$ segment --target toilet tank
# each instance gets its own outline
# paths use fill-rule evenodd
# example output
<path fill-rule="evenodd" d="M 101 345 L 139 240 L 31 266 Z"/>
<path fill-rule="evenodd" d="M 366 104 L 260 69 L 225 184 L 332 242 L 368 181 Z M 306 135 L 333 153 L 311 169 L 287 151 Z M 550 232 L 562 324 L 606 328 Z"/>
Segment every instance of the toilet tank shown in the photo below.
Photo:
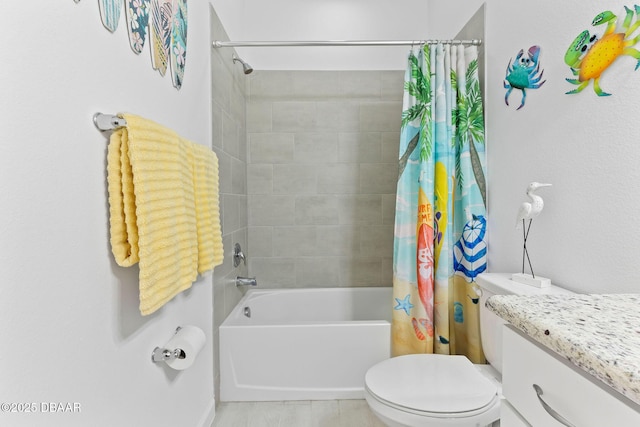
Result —
<path fill-rule="evenodd" d="M 479 304 L 480 328 L 481 340 L 486 359 L 498 372 L 502 373 L 502 327 L 506 322 L 501 318 L 489 310 L 485 306 L 486 301 L 490 296 L 497 295 L 507 295 L 511 294 L 520 295 L 565 294 L 572 294 L 573 292 L 553 285 L 544 288 L 540 288 L 512 281 L 510 273 L 483 273 L 476 278 L 476 282 L 479 288 L 480 298 Z"/>

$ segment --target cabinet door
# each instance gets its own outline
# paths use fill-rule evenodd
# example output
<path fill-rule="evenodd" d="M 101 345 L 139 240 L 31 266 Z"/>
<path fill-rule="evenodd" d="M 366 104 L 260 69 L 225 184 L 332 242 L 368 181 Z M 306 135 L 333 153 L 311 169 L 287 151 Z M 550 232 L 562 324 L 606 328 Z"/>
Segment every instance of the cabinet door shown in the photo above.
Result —
<path fill-rule="evenodd" d="M 525 421 L 509 403 L 506 399 L 501 402 L 500 423 L 500 427 L 533 427 Z"/>
<path fill-rule="evenodd" d="M 555 353 L 533 341 L 511 326 L 505 326 L 503 337 L 503 394 L 515 409 L 533 426 L 553 427 L 567 425 L 579 427 L 602 427 L 606 426 L 625 427 L 640 427 L 640 407 L 595 378 L 581 370 Z M 571 424 L 563 424 L 550 415 L 554 411 Z M 539 397 L 533 384 L 538 386 L 542 393 Z M 541 398 L 548 405 L 549 411 L 545 410 Z"/>

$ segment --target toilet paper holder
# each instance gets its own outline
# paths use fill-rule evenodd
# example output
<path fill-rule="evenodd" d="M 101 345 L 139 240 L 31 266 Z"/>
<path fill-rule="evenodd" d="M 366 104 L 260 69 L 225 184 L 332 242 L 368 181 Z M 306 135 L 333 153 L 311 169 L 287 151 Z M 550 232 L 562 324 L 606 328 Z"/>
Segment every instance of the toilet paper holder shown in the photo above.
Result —
<path fill-rule="evenodd" d="M 171 349 L 156 347 L 152 353 L 152 363 L 166 362 L 177 359 L 183 359 L 187 356 L 184 350 L 179 348 Z M 175 334 L 182 329 L 181 327 L 177 327 Z"/>

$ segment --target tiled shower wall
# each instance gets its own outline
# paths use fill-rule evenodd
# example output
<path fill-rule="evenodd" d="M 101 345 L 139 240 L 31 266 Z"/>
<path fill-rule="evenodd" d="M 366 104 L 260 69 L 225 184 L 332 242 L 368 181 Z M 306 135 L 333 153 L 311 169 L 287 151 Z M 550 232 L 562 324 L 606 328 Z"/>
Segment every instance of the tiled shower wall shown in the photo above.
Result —
<path fill-rule="evenodd" d="M 242 67 L 232 63 L 233 49 L 212 49 L 211 60 L 212 80 L 213 150 L 217 153 L 219 164 L 220 206 L 224 252 L 224 263 L 214 269 L 214 284 L 213 299 L 214 308 L 213 331 L 215 397 L 219 397 L 219 327 L 228 314 L 243 295 L 235 285 L 235 276 L 247 276 L 247 267 L 242 265 L 237 268 L 233 266 L 232 252 L 233 244 L 238 242 L 246 252 L 248 239 L 247 230 L 246 159 L 246 94 L 247 80 L 242 71 Z M 211 18 L 212 40 L 229 40 L 214 10 L 211 8 Z"/>
<path fill-rule="evenodd" d="M 250 273 L 256 276 L 261 287 L 388 286 L 392 284 L 393 230 L 404 73 L 400 71 L 257 71 L 250 77 L 247 104 L 248 154 L 247 159 L 248 229 Z"/>

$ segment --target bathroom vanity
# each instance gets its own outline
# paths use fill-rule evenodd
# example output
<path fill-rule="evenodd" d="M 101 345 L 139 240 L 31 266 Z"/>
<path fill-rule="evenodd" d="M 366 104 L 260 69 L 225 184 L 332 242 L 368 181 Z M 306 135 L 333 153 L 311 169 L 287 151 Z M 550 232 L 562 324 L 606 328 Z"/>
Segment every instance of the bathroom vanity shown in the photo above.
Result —
<path fill-rule="evenodd" d="M 622 427 L 640 426 L 640 295 L 588 295 L 575 294 L 527 296 L 503 295 L 491 297 L 487 302 L 487 308 L 510 323 L 503 328 L 503 394 L 505 398 L 501 412 L 501 427 L 541 426 L 548 427 L 558 426 L 593 427 L 611 426 Z"/>

